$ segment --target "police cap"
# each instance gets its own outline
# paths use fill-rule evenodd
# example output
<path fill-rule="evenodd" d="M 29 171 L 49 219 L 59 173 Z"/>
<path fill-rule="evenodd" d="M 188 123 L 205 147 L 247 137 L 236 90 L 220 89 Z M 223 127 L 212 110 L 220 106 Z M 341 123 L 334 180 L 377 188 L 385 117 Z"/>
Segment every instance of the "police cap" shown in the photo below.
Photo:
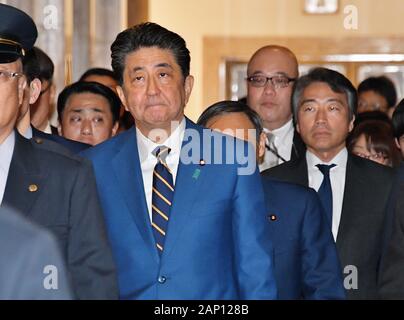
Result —
<path fill-rule="evenodd" d="M 37 38 L 38 32 L 35 24 L 31 17 L 24 12 L 14 7 L 0 3 L 0 63 L 8 63 L 16 61 L 17 59 L 25 56 L 25 52 L 32 48 Z"/>

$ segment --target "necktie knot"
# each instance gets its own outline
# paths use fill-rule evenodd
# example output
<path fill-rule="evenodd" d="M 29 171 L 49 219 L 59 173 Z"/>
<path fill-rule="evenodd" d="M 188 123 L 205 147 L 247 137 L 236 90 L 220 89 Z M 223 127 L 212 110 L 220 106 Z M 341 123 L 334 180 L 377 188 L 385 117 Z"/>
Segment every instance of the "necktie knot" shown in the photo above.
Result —
<path fill-rule="evenodd" d="M 316 165 L 321 172 L 324 176 L 329 176 L 330 169 L 336 166 L 336 164 L 327 165 L 323 164 L 318 164 Z"/>
<path fill-rule="evenodd" d="M 165 146 L 159 146 L 155 148 L 152 153 L 158 160 L 160 162 L 164 164 L 166 164 L 166 159 L 171 150 L 169 147 Z"/>
<path fill-rule="evenodd" d="M 275 136 L 274 134 L 270 132 L 266 132 L 267 142 L 268 140 L 268 145 L 272 147 L 275 147 Z"/>

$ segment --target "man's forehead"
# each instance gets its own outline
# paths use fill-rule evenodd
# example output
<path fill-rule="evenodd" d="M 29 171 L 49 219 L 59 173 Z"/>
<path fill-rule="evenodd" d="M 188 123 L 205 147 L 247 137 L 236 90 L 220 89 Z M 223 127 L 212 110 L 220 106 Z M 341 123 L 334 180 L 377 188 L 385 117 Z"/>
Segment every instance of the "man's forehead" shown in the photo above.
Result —
<path fill-rule="evenodd" d="M 306 100 L 311 100 L 320 102 L 335 101 L 339 101 L 344 104 L 348 105 L 348 100 L 345 92 L 338 92 L 333 89 L 328 83 L 322 82 L 314 82 L 310 84 L 303 90 L 302 95 L 300 100 L 304 102 Z"/>
<path fill-rule="evenodd" d="M 295 58 L 289 53 L 282 50 L 276 49 L 264 49 L 253 56 L 248 65 L 248 73 L 259 72 L 283 73 L 292 74 L 293 76 L 297 76 L 297 64 Z"/>
<path fill-rule="evenodd" d="M 11 70 L 15 72 L 22 72 L 22 70 L 23 68 L 21 59 L 17 59 L 16 61 L 8 63 L 0 63 L 0 69 L 3 70 Z"/>

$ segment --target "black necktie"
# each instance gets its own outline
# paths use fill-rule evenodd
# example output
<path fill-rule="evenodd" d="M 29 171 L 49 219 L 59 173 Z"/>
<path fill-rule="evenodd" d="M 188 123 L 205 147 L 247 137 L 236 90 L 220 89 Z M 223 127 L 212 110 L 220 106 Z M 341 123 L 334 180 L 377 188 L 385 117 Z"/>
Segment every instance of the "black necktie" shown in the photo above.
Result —
<path fill-rule="evenodd" d="M 323 180 L 321 185 L 319 189 L 318 190 L 318 194 L 320 198 L 322 204 L 325 211 L 331 227 L 332 227 L 332 215 L 333 207 L 332 190 L 329 173 L 331 168 L 337 166 L 334 164 L 328 165 L 322 164 L 318 164 L 316 165 L 322 173 L 323 175 Z"/>

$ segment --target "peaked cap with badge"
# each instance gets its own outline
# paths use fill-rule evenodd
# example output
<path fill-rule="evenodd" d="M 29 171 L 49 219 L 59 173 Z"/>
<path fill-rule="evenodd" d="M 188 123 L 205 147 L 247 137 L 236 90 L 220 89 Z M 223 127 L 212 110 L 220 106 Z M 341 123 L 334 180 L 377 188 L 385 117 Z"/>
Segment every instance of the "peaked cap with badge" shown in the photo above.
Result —
<path fill-rule="evenodd" d="M 38 34 L 37 28 L 32 18 L 24 12 L 14 7 L 0 3 L 0 63 L 10 63 L 15 61 L 19 58 L 23 58 L 26 52 L 32 48 L 37 38 Z"/>

